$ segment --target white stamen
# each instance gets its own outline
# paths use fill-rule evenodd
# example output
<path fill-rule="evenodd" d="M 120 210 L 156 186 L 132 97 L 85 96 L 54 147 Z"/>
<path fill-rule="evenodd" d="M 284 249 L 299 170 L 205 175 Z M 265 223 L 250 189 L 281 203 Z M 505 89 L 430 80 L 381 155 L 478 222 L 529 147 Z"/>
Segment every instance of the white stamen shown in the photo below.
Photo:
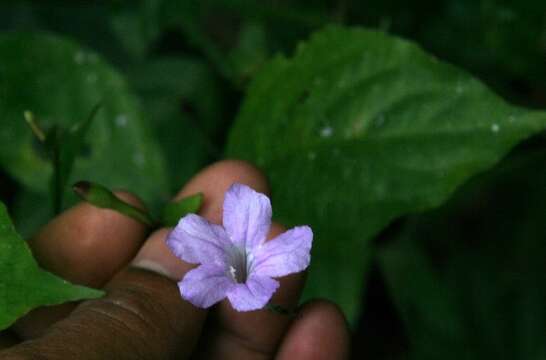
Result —
<path fill-rule="evenodd" d="M 229 269 L 230 275 L 232 276 L 233 280 L 237 281 L 236 274 L 236 269 L 232 266 L 230 266 Z"/>

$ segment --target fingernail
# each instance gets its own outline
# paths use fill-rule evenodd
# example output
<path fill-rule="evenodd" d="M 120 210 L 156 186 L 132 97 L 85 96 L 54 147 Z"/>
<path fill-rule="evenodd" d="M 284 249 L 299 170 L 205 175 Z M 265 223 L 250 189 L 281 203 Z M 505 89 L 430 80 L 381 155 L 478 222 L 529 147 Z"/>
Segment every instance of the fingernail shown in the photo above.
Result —
<path fill-rule="evenodd" d="M 132 263 L 132 266 L 135 267 L 148 270 L 162 275 L 172 279 L 173 280 L 179 280 L 175 278 L 174 278 L 172 273 L 161 264 L 161 263 L 154 261 L 146 259 L 141 259 Z"/>
<path fill-rule="evenodd" d="M 131 266 L 140 268 L 155 272 L 176 281 L 180 281 L 187 271 L 191 270 L 195 266 L 190 264 L 186 263 L 175 257 L 167 246 L 165 242 L 166 237 L 170 230 L 168 229 L 161 229 L 152 234 L 142 247 L 132 262 Z"/>

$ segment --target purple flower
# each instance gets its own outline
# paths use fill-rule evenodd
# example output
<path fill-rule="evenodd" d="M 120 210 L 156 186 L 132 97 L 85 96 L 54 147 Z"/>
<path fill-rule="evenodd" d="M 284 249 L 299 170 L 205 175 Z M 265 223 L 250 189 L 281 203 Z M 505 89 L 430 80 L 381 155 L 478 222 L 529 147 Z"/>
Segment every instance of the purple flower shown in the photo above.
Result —
<path fill-rule="evenodd" d="M 309 226 L 298 226 L 266 242 L 266 237 L 270 229 L 272 210 L 268 197 L 244 185 L 235 183 L 226 191 L 223 207 L 223 226 L 213 224 L 198 215 L 190 214 L 182 218 L 166 240 L 168 246 L 177 257 L 187 262 L 201 265 L 187 273 L 178 284 L 182 297 L 197 307 L 207 308 L 227 297 L 237 311 L 249 311 L 263 308 L 269 301 L 279 286 L 279 282 L 273 279 L 304 270 L 309 264 L 313 234 Z"/>

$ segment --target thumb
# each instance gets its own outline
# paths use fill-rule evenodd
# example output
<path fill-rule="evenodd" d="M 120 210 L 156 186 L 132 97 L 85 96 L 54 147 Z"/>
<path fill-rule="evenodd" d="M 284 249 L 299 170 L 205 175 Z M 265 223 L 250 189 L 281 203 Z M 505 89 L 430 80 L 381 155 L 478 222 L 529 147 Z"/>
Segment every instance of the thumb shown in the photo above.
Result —
<path fill-rule="evenodd" d="M 143 269 L 127 268 L 114 277 L 105 288 L 108 293 L 106 297 L 86 302 L 77 307 L 70 317 L 55 324 L 41 338 L 25 342 L 1 354 L 11 359 L 28 359 L 38 354 L 47 359 L 59 359 L 76 358 L 84 360 L 113 358 L 120 359 L 188 358 L 197 341 L 205 315 L 205 311 L 198 311 L 188 303 L 181 300 L 175 282 L 165 277 Z"/>

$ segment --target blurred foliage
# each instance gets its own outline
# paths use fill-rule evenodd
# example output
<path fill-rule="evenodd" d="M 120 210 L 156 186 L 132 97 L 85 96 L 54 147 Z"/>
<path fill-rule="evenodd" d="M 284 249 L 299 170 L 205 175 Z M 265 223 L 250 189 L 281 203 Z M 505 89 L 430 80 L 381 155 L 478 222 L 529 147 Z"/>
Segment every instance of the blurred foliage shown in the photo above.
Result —
<path fill-rule="evenodd" d="M 543 358 L 545 283 L 542 269 L 546 180 L 544 172 L 546 140 L 544 134 L 535 136 L 531 145 L 518 146 L 501 165 L 469 182 L 443 208 L 400 219 L 402 230 L 371 238 L 394 218 L 440 205 L 464 180 L 497 162 L 516 142 L 539 129 L 539 116 L 506 104 L 466 74 L 436 62 L 406 43 L 380 35 L 368 44 L 339 37 L 319 51 L 310 51 L 297 45 L 328 24 L 367 26 L 410 39 L 438 58 L 465 69 L 512 103 L 535 108 L 546 108 L 546 6 L 543 0 L 365 0 L 256 1 L 236 0 L 161 0 L 117 1 L 5 0 L 0 5 L 0 181 L 10 188 L 1 190 L 20 233 L 27 237 L 52 216 L 49 186 L 51 167 L 23 120 L 23 111 L 31 109 L 46 128 L 56 124 L 67 128 L 84 119 L 100 100 L 105 104 L 91 125 L 67 182 L 85 179 L 137 192 L 158 215 L 167 198 L 201 167 L 223 156 L 229 128 L 237 117 L 238 123 L 231 135 L 228 154 L 255 160 L 272 177 L 276 214 L 288 222 L 310 221 L 317 231 L 317 244 L 308 294 L 325 294 L 339 300 L 352 315 L 369 313 L 368 304 L 358 302 L 371 262 L 378 268 L 411 345 L 395 357 L 490 358 Z M 386 145 L 385 134 L 408 133 L 412 127 L 434 132 L 445 125 L 445 137 Z M 420 165 L 432 168 L 441 160 L 460 159 L 460 165 L 420 174 L 399 171 L 413 164 L 420 153 Z M 363 73 L 400 60 L 400 70 L 361 83 Z M 400 195 L 405 206 L 370 202 L 385 183 L 383 200 Z M 328 60 L 345 51 L 355 50 L 338 68 L 329 68 Z M 383 125 L 377 128 L 364 127 L 351 142 L 341 135 L 373 122 Z M 388 102 L 406 90 L 410 99 L 395 105 Z M 376 117 L 356 122 L 355 118 L 374 108 Z M 382 49 L 412 48 L 393 57 Z M 317 138 L 315 155 L 301 151 Z M 410 92 L 432 84 L 434 89 L 420 95 Z M 451 103 L 446 114 L 426 115 Z M 76 198 L 67 191 L 64 207 L 72 205 Z M 377 137 L 376 144 L 362 147 L 370 135 Z M 312 83 L 317 73 L 322 71 L 323 85 Z M 291 59 L 268 61 L 279 52 Z M 370 58 L 356 56 L 370 45 Z M 456 100 L 461 84 L 465 90 L 464 100 Z M 248 90 L 249 94 L 241 113 L 235 116 Z M 453 131 L 464 125 L 469 134 Z M 300 59 L 308 51 L 310 60 Z"/>
<path fill-rule="evenodd" d="M 546 164 L 546 146 L 537 141 L 531 145 L 521 147 L 492 171 L 473 180 L 457 192 L 453 198 L 439 210 L 407 218 L 399 232 L 392 236 L 387 244 L 381 246 L 379 253 L 380 264 L 396 302 L 403 316 L 413 348 L 412 357 L 417 359 L 436 358 L 439 352 L 448 359 L 472 359 L 495 358 L 518 359 L 543 359 L 546 355 L 544 336 L 546 332 L 546 266 L 543 258 L 546 253 L 546 228 L 545 224 L 546 204 L 546 167 L 536 164 Z M 451 349 L 444 353 L 441 349 Z"/>
<path fill-rule="evenodd" d="M 48 192 L 52 171 L 50 158 L 40 145 L 23 119 L 23 112 L 29 110 L 33 112 L 44 129 L 58 127 L 69 129 L 87 118 L 94 107 L 100 103 L 101 107 L 89 127 L 82 145 L 78 144 L 78 159 L 69 175 L 66 170 L 73 167 L 65 162 L 62 182 L 66 185 L 81 179 L 86 179 L 103 183 L 112 188 L 125 188 L 137 193 L 150 203 L 167 199 L 166 176 L 163 159 L 156 139 L 149 131 L 149 125 L 136 98 L 129 90 L 123 77 L 93 52 L 63 38 L 40 33 L 7 33 L 0 35 L 0 111 L 2 118 L 2 127 L 0 131 L 0 143 L 5 145 L 0 153 L 0 163 L 6 171 L 20 181 L 29 191 Z M 75 156 L 63 150 L 59 154 L 67 161 Z M 142 176 L 143 172 L 154 178 L 153 183 Z M 37 207 L 52 207 L 47 202 L 40 202 Z M 26 213 L 35 211 L 36 205 L 31 204 Z M 66 135 L 64 147 L 69 150 Z M 69 200 L 71 195 L 70 190 L 66 188 Z"/>

